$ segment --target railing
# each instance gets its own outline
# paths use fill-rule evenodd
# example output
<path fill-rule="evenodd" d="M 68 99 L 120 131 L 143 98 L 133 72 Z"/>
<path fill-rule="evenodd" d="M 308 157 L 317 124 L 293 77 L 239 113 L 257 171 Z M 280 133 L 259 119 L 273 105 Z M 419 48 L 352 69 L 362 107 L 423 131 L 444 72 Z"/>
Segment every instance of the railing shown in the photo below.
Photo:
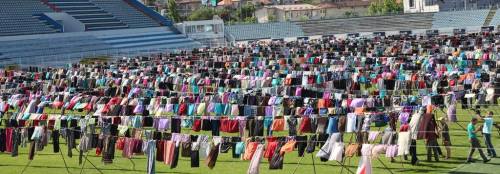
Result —
<path fill-rule="evenodd" d="M 56 21 L 46 15 L 42 13 L 43 14 L 36 14 L 33 16 L 37 16 L 39 20 L 44 20 L 46 21 L 56 29 L 60 31 L 60 32 L 64 32 L 64 28 L 63 25 L 62 25 Z"/>
<path fill-rule="evenodd" d="M 135 8 L 151 18 L 156 21 L 160 24 L 164 26 L 171 26 L 173 25 L 172 21 L 164 17 L 155 11 L 151 9 L 143 4 L 136 0 L 122 0 L 131 6 Z"/>

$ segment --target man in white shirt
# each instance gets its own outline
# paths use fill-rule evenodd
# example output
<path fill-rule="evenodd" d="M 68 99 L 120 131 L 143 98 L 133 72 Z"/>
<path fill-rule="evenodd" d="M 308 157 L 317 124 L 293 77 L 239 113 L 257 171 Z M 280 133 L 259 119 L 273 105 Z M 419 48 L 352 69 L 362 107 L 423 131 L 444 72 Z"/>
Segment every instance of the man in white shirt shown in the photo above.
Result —
<path fill-rule="evenodd" d="M 494 120 L 493 119 L 493 113 L 491 110 L 486 117 L 482 118 L 484 122 L 482 128 L 482 133 L 483 133 L 486 146 L 487 150 L 488 156 L 492 157 L 496 157 L 496 152 L 492 143 L 491 138 L 491 134 Z"/>

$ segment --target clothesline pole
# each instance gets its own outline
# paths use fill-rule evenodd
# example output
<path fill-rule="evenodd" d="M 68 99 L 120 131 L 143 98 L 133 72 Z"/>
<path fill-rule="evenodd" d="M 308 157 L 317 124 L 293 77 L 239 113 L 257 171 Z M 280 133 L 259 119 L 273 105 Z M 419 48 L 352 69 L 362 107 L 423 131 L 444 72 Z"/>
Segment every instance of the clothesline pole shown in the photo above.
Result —
<path fill-rule="evenodd" d="M 92 163 L 87 157 L 88 156 L 84 156 L 85 160 L 89 162 L 100 174 L 103 174 L 103 172 Z M 75 150 L 80 151 L 78 149 Z M 61 154 L 62 156 L 62 151 Z M 64 160 L 64 157 L 63 158 Z"/>
<path fill-rule="evenodd" d="M 293 174 L 295 174 L 295 173 L 300 165 L 300 163 L 304 157 L 304 155 L 302 155 L 302 156 L 299 160 L 293 172 Z"/>
<path fill-rule="evenodd" d="M 314 157 L 313 153 L 311 153 L 312 161 L 314 174 L 316 174 L 316 170 Z"/>
<path fill-rule="evenodd" d="M 21 174 L 25 174 L 24 173 L 31 163 L 33 161 L 31 160 L 30 159 L 23 169 L 21 173 Z"/>
<path fill-rule="evenodd" d="M 81 168 L 80 174 L 82 174 L 84 169 L 84 165 L 85 166 L 87 160 L 84 160 Z M 85 156 L 88 156 L 89 152 L 87 152 Z"/>
<path fill-rule="evenodd" d="M 339 164 L 340 164 L 342 168 L 344 168 L 350 173 L 354 174 L 354 172 L 353 172 L 349 169 L 342 163 L 338 161 L 334 160 Z"/>
<path fill-rule="evenodd" d="M 62 152 L 62 150 L 59 151 L 64 163 L 67 173 L 70 174 L 70 172 L 66 162 L 64 156 Z M 68 141 L 67 143 L 69 143 Z"/>
<path fill-rule="evenodd" d="M 377 159 L 382 165 L 383 165 L 386 170 L 387 170 L 392 174 L 394 174 L 385 164 L 378 156 Z"/>

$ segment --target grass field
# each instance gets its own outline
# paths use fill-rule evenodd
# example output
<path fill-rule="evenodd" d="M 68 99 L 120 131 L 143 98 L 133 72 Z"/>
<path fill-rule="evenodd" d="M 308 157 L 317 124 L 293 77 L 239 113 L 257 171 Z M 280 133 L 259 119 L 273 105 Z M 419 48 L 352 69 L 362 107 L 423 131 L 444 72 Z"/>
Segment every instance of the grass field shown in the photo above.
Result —
<path fill-rule="evenodd" d="M 104 173 L 118 173 L 123 174 L 142 173 L 146 173 L 146 159 L 144 155 L 136 155 L 131 160 L 121 157 L 121 151 L 116 152 L 116 157 L 112 165 L 104 165 L 101 161 L 101 157 L 95 155 L 95 150 L 90 151 L 87 158 L 95 165 L 95 169 L 88 161 L 83 165 L 78 165 L 78 152 L 74 149 L 72 159 L 67 156 L 67 148 L 61 138 L 61 148 L 62 154 L 52 152 L 52 145 L 47 146 L 43 151 L 37 152 L 33 161 L 29 162 L 27 152 L 28 154 L 28 148 L 20 148 L 20 153 L 18 157 L 12 157 L 6 153 L 0 153 L 0 174 L 9 174 L 26 173 L 32 174 L 93 173 L 99 173 L 98 169 Z M 391 163 L 389 159 L 382 155 L 379 159 L 372 159 L 374 173 L 439 173 L 500 173 L 500 159 L 496 158 L 487 164 L 484 164 L 478 159 L 476 163 L 470 164 L 464 164 L 469 150 L 469 144 L 467 140 L 466 132 L 458 125 L 459 123 L 464 128 L 473 114 L 471 110 L 460 110 L 459 108 L 458 112 L 459 122 L 450 124 L 450 132 L 453 145 L 452 152 L 452 158 L 447 160 L 441 158 L 441 162 L 426 162 L 426 152 L 423 140 L 419 140 L 417 145 L 420 162 L 418 166 L 413 166 L 402 158 L 396 158 L 396 162 Z M 277 174 L 278 173 L 298 173 L 303 174 L 314 173 L 314 168 L 317 173 L 349 173 L 347 170 L 342 168 L 340 164 L 334 161 L 320 162 L 319 158 L 314 158 L 314 162 L 311 154 L 307 154 L 302 158 L 298 157 L 297 152 L 295 151 L 285 155 L 283 170 L 269 170 L 267 159 L 263 159 L 260 165 L 260 169 L 261 173 Z M 219 154 L 215 168 L 211 170 L 204 164 L 204 159 L 200 159 L 200 168 L 190 168 L 190 158 L 180 157 L 178 167 L 174 169 L 160 162 L 156 162 L 156 173 L 213 173 L 221 174 L 246 173 L 249 162 L 231 158 L 231 152 Z M 355 173 L 358 163 L 357 157 L 345 161 L 345 165 L 350 171 Z M 495 131 L 492 137 L 494 146 L 500 143 L 499 135 Z M 491 107 L 485 110 L 492 110 L 496 114 L 500 113 L 500 107 L 492 108 Z M 344 136 L 346 143 L 351 135 L 350 134 Z M 438 111 L 437 117 L 443 116 L 443 113 Z M 183 130 L 183 133 L 192 133 L 188 130 Z M 205 134 L 210 134 L 210 132 L 201 132 Z M 64 160 L 68 164 L 66 169 Z M 285 135 L 284 131 L 278 134 Z M 230 136 L 235 134 L 222 134 Z M 475 156 L 478 157 L 477 151 Z M 497 117 L 496 121 L 500 121 Z"/>

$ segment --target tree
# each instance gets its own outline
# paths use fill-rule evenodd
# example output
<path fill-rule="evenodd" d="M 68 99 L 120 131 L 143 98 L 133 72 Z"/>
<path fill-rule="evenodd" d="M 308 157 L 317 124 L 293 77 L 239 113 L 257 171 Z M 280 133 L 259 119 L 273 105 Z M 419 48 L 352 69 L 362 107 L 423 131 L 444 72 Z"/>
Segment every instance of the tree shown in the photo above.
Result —
<path fill-rule="evenodd" d="M 368 13 L 371 15 L 377 15 L 394 14 L 399 13 L 403 11 L 403 4 L 401 3 L 399 3 L 395 0 L 379 0 L 371 3 L 368 9 Z"/>
<path fill-rule="evenodd" d="M 178 10 L 177 12 L 177 8 L 176 1 L 174 0 L 168 0 L 167 4 L 168 12 L 168 14 L 167 12 L 169 18 L 175 22 L 180 22 L 180 16 Z"/>
<path fill-rule="evenodd" d="M 254 17 L 254 12 L 255 14 L 256 9 L 254 5 L 250 3 L 243 5 L 240 8 L 236 9 L 236 16 L 233 18 L 240 19 L 239 21 L 244 20 L 250 17 Z"/>
<path fill-rule="evenodd" d="M 276 22 L 277 21 L 277 17 L 275 15 L 269 14 L 268 17 L 268 22 Z"/>
<path fill-rule="evenodd" d="M 202 7 L 192 12 L 190 16 L 189 15 L 188 20 L 208 20 L 212 19 L 215 14 L 216 16 L 216 10 L 212 8 L 206 7 Z"/>

